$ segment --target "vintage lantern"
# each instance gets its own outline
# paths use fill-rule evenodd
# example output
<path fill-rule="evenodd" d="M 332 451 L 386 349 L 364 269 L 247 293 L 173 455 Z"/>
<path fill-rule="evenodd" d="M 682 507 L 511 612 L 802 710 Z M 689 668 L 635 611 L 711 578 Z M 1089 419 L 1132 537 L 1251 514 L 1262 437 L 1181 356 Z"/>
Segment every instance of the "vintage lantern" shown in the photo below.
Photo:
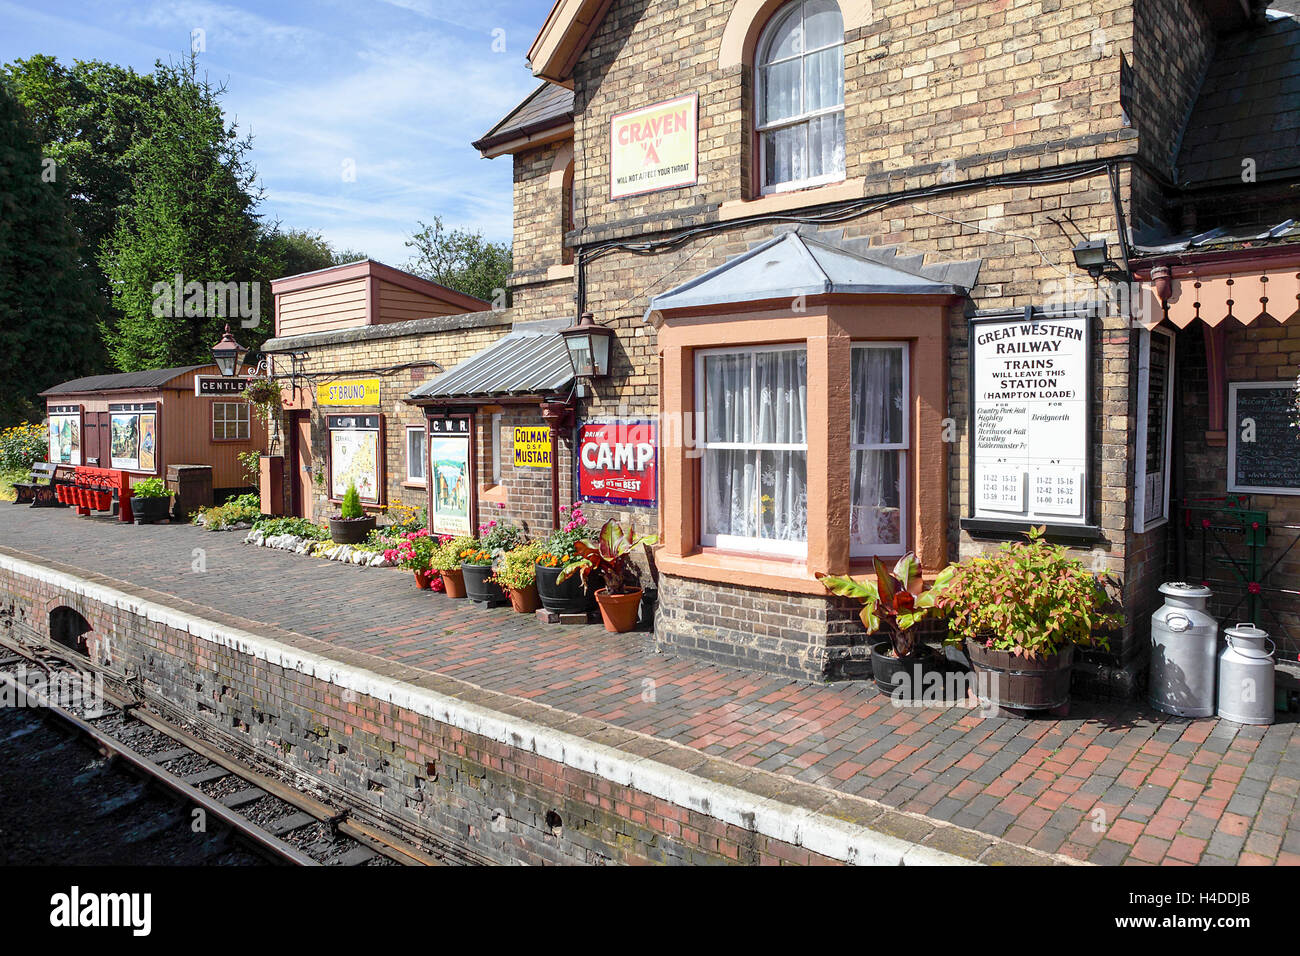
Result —
<path fill-rule="evenodd" d="M 234 376 L 246 352 L 245 348 L 237 343 L 233 336 L 229 325 L 227 324 L 222 338 L 211 350 L 213 358 L 219 369 L 222 376 Z"/>

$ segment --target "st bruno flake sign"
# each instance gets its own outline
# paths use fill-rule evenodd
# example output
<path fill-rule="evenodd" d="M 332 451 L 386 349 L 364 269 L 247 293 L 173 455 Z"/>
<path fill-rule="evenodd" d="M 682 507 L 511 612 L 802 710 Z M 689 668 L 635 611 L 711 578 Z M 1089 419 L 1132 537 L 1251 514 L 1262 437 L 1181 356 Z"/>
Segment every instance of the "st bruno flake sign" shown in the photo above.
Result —
<path fill-rule="evenodd" d="M 1087 316 L 1041 314 L 1027 309 L 1023 317 L 972 318 L 970 329 L 971 400 L 969 516 L 962 525 L 972 530 L 1009 531 L 1028 525 L 1048 525 L 1064 531 L 1089 527 L 1092 511 L 1089 499 L 1090 411 L 1090 328 Z"/>

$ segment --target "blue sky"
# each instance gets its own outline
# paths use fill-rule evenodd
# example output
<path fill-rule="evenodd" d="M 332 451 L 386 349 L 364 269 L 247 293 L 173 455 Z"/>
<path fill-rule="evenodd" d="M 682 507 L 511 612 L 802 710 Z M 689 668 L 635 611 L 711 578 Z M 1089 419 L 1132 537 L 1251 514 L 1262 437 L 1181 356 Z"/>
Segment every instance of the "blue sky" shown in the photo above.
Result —
<path fill-rule="evenodd" d="M 552 3 L 548 0 L 325 0 L 259 4 L 205 0 L 103 0 L 14 3 L 0 0 L 0 62 L 44 52 L 65 61 L 99 59 L 150 71 L 155 60 L 178 60 L 189 50 L 192 30 L 204 30 L 200 65 L 212 81 L 226 83 L 225 111 L 255 137 L 252 158 L 267 194 L 261 212 L 289 228 L 317 229 L 338 248 L 357 249 L 398 267 L 409 257 L 403 242 L 421 220 L 439 213 L 447 224 L 478 230 L 490 239 L 508 242 L 511 236 L 511 165 L 508 157 L 484 160 L 470 145 L 529 92 L 535 84 L 523 58 Z M 355 164 L 355 181 L 346 181 L 346 162 Z"/>

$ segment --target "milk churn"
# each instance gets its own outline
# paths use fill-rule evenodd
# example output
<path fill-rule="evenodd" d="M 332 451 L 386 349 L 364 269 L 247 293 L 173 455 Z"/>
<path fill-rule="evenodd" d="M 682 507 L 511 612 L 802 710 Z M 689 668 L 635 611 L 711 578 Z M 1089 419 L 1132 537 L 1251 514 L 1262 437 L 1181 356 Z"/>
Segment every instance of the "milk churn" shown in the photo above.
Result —
<path fill-rule="evenodd" d="M 1264 725 L 1273 723 L 1275 705 L 1274 694 L 1275 682 L 1274 645 L 1265 631 L 1249 623 L 1241 623 L 1225 630 L 1226 646 L 1219 655 L 1219 668 L 1218 715 L 1224 719 L 1243 724 Z"/>
<path fill-rule="evenodd" d="M 1151 625 L 1151 655 L 1149 671 L 1149 699 L 1152 706 L 1167 713 L 1191 717 L 1212 716 L 1215 712 L 1215 684 L 1218 623 L 1206 610 L 1212 591 L 1207 587 L 1181 582 L 1170 582 L 1160 586 L 1159 591 L 1164 597 L 1164 603 L 1153 615 Z"/>

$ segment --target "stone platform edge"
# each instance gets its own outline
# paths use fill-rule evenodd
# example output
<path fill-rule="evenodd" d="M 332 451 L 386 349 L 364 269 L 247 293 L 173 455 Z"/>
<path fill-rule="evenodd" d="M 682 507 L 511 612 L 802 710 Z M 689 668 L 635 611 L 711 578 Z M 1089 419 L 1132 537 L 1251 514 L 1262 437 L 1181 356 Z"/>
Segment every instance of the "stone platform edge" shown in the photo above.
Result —
<path fill-rule="evenodd" d="M 668 741 L 486 689 L 468 682 L 332 645 L 297 633 L 235 617 L 155 591 L 1 546 L 0 568 L 183 631 L 197 638 L 410 710 L 436 721 L 521 749 L 739 827 L 851 865 L 1081 865 L 1077 860 L 1024 847 L 992 836 L 767 771 L 753 769 Z"/>

